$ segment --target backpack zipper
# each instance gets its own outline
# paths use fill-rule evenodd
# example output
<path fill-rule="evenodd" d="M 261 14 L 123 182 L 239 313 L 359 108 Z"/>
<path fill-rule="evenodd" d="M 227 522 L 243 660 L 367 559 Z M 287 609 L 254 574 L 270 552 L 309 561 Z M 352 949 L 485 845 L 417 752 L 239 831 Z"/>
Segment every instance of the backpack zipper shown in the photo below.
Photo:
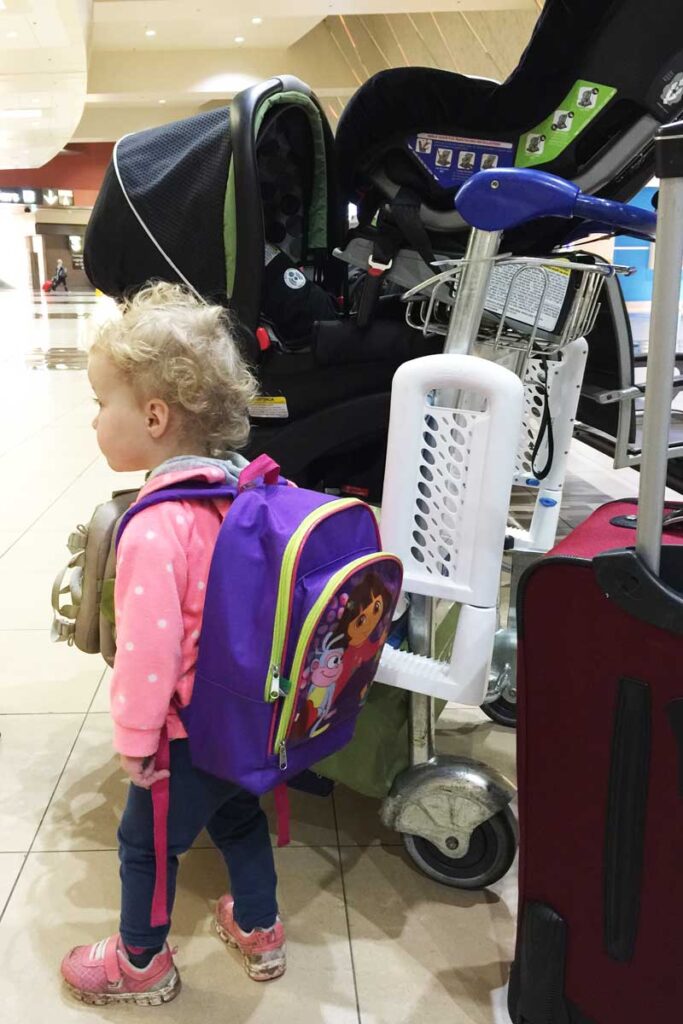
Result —
<path fill-rule="evenodd" d="M 304 544 L 309 534 L 320 522 L 339 511 L 365 504 L 357 499 L 342 498 L 327 503 L 314 510 L 305 517 L 288 541 L 282 558 L 273 631 L 273 639 L 268 672 L 265 684 L 264 700 L 271 703 L 287 695 L 280 684 L 285 681 L 281 675 L 286 654 L 286 642 L 294 590 L 297 564 Z"/>
<path fill-rule="evenodd" d="M 361 568 L 379 561 L 390 559 L 400 564 L 399 558 L 386 552 L 378 552 L 371 555 L 362 556 L 346 565 L 332 576 L 311 608 L 304 622 L 295 651 L 290 674 L 291 682 L 288 692 L 284 698 L 284 703 L 273 746 L 273 752 L 279 756 L 281 770 L 285 770 L 287 762 L 286 742 L 293 723 L 293 713 L 300 690 L 299 681 L 304 659 L 310 643 L 310 639 L 318 625 L 320 618 L 331 599 L 346 579 L 352 576 Z"/>

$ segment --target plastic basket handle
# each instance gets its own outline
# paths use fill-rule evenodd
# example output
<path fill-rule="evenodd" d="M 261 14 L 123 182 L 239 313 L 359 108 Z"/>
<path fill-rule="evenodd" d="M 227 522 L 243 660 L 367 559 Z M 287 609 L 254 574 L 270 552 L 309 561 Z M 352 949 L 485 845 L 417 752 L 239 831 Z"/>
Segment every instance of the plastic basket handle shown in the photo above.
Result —
<path fill-rule="evenodd" d="M 249 464 L 240 474 L 238 484 L 238 493 L 242 493 L 246 488 L 252 485 L 262 478 L 267 485 L 272 485 L 277 484 L 280 474 L 280 467 L 275 461 L 265 454 L 262 454 Z"/>

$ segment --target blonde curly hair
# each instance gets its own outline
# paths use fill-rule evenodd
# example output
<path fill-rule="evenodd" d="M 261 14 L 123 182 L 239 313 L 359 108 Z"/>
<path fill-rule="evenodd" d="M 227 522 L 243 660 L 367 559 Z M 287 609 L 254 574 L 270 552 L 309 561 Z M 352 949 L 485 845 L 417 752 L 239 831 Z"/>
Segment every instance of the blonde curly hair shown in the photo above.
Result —
<path fill-rule="evenodd" d="M 223 307 L 208 304 L 181 286 L 160 282 L 147 285 L 122 305 L 120 317 L 97 326 L 90 350 L 104 353 L 127 378 L 141 399 L 159 397 L 182 415 L 186 437 L 206 444 L 208 454 L 218 454 L 243 447 L 249 436 L 248 406 L 258 393 L 255 378 L 240 353 L 229 316 Z"/>

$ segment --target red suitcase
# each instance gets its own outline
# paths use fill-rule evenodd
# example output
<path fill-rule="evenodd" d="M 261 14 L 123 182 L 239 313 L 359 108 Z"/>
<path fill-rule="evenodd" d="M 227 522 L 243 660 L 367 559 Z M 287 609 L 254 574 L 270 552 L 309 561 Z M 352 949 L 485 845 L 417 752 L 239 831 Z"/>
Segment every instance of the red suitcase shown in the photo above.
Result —
<path fill-rule="evenodd" d="M 683 244 L 683 125 L 663 128 L 655 143 L 661 186 L 639 503 L 617 501 L 600 509 L 524 576 L 518 597 L 518 753 L 520 829 L 520 897 L 516 956 L 511 975 L 508 1004 L 514 1024 L 669 1024 L 683 1018 L 683 555 L 683 530 L 665 526 L 662 538 L 662 515 Z"/>

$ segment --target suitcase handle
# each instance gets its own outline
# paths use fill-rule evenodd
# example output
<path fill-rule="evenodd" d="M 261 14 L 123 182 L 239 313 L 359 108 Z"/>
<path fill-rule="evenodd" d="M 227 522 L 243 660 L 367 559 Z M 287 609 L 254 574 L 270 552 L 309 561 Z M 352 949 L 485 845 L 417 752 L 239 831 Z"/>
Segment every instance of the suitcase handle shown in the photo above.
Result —
<path fill-rule="evenodd" d="M 644 428 L 639 493 L 639 516 L 635 549 L 653 573 L 658 574 L 660 569 L 662 518 L 668 463 L 668 448 L 679 315 L 679 302 L 683 253 L 683 120 L 660 127 L 655 139 L 656 173 L 660 179 L 657 239 L 648 353 L 648 374 L 644 414 Z"/>
<path fill-rule="evenodd" d="M 676 534 L 683 526 L 683 505 L 675 505 L 671 503 L 666 503 L 664 507 L 664 513 L 662 521 L 662 530 L 665 535 L 667 531 Z M 610 519 L 610 525 L 625 529 L 636 530 L 638 523 L 638 515 L 636 510 L 632 513 L 622 514 Z M 637 503 L 633 501 L 634 509 L 637 509 Z"/>
<path fill-rule="evenodd" d="M 662 563 L 663 575 L 655 574 L 633 548 L 629 548 L 605 551 L 594 557 L 592 565 L 596 581 L 603 593 L 620 608 L 636 619 L 679 636 L 683 636 L 683 594 L 668 583 L 669 579 L 680 581 L 683 564 L 683 547 L 679 545 L 666 545 Z"/>

